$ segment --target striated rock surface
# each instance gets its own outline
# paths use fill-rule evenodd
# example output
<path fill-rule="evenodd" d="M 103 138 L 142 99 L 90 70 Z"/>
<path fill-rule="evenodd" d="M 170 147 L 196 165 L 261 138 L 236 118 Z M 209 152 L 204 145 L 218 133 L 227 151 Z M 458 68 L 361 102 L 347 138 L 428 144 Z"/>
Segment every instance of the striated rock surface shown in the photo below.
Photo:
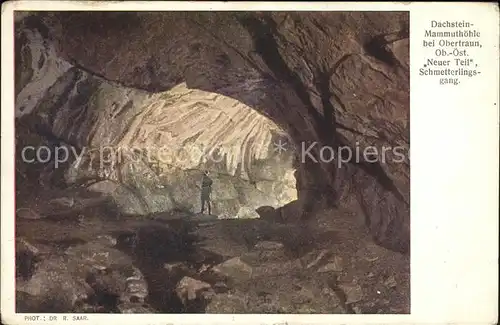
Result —
<path fill-rule="evenodd" d="M 345 203 L 355 199 L 366 219 L 366 223 L 377 242 L 400 251 L 409 252 L 409 100 L 408 13 L 404 12 L 237 12 L 198 13 L 194 12 L 142 13 L 71 13 L 30 16 L 19 23 L 16 47 L 21 52 L 16 85 L 18 116 L 32 112 L 43 118 L 51 133 L 78 147 L 93 144 L 124 145 L 183 144 L 197 142 L 222 148 L 226 158 L 221 165 L 209 166 L 200 161 L 195 149 L 188 150 L 192 155 L 180 169 L 209 168 L 219 174 L 233 176 L 258 190 L 273 188 L 280 193 L 287 183 L 280 175 L 272 179 L 252 179 L 252 168 L 239 168 L 232 157 L 242 155 L 257 163 L 273 159 L 269 149 L 254 149 L 261 145 L 265 146 L 286 134 L 297 148 L 306 143 L 318 142 L 311 153 L 318 161 L 308 160 L 297 166 L 297 197 L 302 204 L 303 218 L 313 216 L 312 210 L 318 201 Z M 376 161 L 359 154 L 338 168 L 337 160 L 321 161 L 321 147 L 330 146 L 339 155 L 338 147 L 349 147 L 352 153 L 361 152 L 368 147 L 377 148 Z M 122 181 L 144 199 L 149 212 L 174 206 L 185 199 L 168 198 L 157 204 L 153 185 L 129 185 L 137 181 Z M 293 200 L 293 195 L 279 198 L 266 194 L 271 203 L 249 196 L 258 203 L 244 206 L 282 205 Z M 229 211 L 249 200 L 240 197 L 220 200 L 221 210 Z M 292 176 L 294 166 L 286 159 L 277 168 Z M 104 178 L 131 168 L 123 164 L 111 169 Z M 33 43 L 39 47 L 54 44 L 49 51 L 34 50 Z M 142 162 L 136 176 L 149 170 Z M 76 180 L 84 168 L 69 178 Z M 41 83 L 49 88 L 40 90 Z"/>
<path fill-rule="evenodd" d="M 200 211 L 199 189 L 202 169 L 213 172 L 213 213 L 222 217 L 252 217 L 256 215 L 255 209 L 261 206 L 282 206 L 296 199 L 295 183 L 292 152 L 275 152 L 274 141 L 290 141 L 287 134 L 269 119 L 244 104 L 226 96 L 188 88 L 183 83 L 167 91 L 154 93 L 128 87 L 101 78 L 72 65 L 55 55 L 52 43 L 44 39 L 41 32 L 35 29 L 19 29 L 19 42 L 23 42 L 23 72 L 28 76 L 22 82 L 22 88 L 18 91 L 16 113 L 19 118 L 28 119 L 32 125 L 71 145 L 63 154 L 73 163 L 66 172 L 66 183 L 98 182 L 89 186 L 90 190 L 111 196 L 123 213 L 142 214 L 175 210 Z"/>

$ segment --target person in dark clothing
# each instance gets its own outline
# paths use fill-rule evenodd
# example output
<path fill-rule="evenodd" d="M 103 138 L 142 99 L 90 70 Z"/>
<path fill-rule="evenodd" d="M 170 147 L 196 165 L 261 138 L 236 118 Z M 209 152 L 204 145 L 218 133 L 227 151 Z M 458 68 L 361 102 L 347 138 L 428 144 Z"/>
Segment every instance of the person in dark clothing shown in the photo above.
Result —
<path fill-rule="evenodd" d="M 199 213 L 203 214 L 205 209 L 205 203 L 207 203 L 208 207 L 208 214 L 211 215 L 211 199 L 212 183 L 213 183 L 212 179 L 208 176 L 209 172 L 208 171 L 204 171 L 202 180 L 201 191 L 201 212 Z"/>

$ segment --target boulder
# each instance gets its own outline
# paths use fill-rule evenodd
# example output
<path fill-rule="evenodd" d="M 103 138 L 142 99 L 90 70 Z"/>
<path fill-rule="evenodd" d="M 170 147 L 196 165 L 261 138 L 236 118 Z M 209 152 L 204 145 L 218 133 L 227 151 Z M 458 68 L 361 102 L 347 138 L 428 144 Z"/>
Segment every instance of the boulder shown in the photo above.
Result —
<path fill-rule="evenodd" d="M 78 303 L 82 303 L 86 300 L 94 293 L 92 289 L 86 282 L 84 278 L 79 277 L 72 273 L 72 264 L 68 265 L 68 258 L 62 257 L 55 257 L 41 261 L 36 270 L 28 281 L 22 282 L 18 282 L 16 286 L 16 291 L 24 293 L 26 297 L 28 297 L 30 301 L 28 308 L 46 312 L 65 312 L 73 310 Z"/>
<path fill-rule="evenodd" d="M 353 283 L 350 283 L 346 284 L 340 284 L 339 287 L 344 293 L 346 298 L 345 304 L 350 304 L 358 302 L 362 300 L 363 298 L 363 291 L 360 285 L 358 284 Z"/>
<path fill-rule="evenodd" d="M 242 261 L 240 257 L 235 257 L 213 267 L 212 270 L 217 273 L 221 274 L 229 278 L 239 281 L 244 281 L 249 280 L 252 276 L 252 269 L 249 265 Z"/>
<path fill-rule="evenodd" d="M 259 218 L 260 216 L 255 210 L 245 206 L 242 207 L 241 206 L 236 215 L 237 218 L 244 219 L 252 219 Z"/>
<path fill-rule="evenodd" d="M 88 187 L 88 190 L 92 192 L 97 192 L 107 196 L 111 197 L 118 208 L 122 211 L 127 214 L 143 214 L 147 212 L 147 207 L 145 207 L 142 201 L 128 189 L 124 186 L 110 180 L 105 180 L 93 184 Z"/>
<path fill-rule="evenodd" d="M 178 297 L 185 306 L 190 302 L 197 299 L 204 299 L 213 292 L 211 285 L 205 282 L 198 280 L 192 278 L 187 276 L 184 276 L 177 285 L 175 289 Z"/>
<path fill-rule="evenodd" d="M 342 263 L 342 259 L 341 257 L 336 255 L 336 256 L 333 257 L 333 261 L 329 262 L 326 264 L 318 268 L 317 272 L 321 273 L 330 272 L 342 272 L 343 268 Z"/>

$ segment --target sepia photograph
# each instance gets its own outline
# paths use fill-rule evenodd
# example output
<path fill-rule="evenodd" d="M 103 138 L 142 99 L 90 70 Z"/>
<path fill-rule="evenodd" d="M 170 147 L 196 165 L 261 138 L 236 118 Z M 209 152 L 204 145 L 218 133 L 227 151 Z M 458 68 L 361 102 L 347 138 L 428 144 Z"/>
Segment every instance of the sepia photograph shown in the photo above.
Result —
<path fill-rule="evenodd" d="M 15 188 L 15 313 L 150 314 L 410 314 L 410 11 L 19 11 L 14 14 Z"/>

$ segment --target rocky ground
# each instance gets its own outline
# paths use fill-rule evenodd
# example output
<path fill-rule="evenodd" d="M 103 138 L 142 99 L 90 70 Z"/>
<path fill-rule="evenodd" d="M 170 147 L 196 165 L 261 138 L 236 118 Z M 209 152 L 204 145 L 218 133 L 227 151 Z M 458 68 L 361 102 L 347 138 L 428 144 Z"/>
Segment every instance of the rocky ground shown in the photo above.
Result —
<path fill-rule="evenodd" d="M 194 313 L 409 313 L 409 257 L 384 249 L 372 243 L 363 227 L 358 225 L 354 214 L 344 210 L 324 210 L 319 212 L 315 222 L 306 224 L 287 223 L 271 218 L 249 219 L 219 219 L 215 216 L 174 213 L 160 213 L 141 217 L 121 216 L 100 198 L 81 192 L 67 190 L 62 193 L 47 193 L 42 197 L 19 199 L 16 223 L 16 283 L 18 312 Z"/>

